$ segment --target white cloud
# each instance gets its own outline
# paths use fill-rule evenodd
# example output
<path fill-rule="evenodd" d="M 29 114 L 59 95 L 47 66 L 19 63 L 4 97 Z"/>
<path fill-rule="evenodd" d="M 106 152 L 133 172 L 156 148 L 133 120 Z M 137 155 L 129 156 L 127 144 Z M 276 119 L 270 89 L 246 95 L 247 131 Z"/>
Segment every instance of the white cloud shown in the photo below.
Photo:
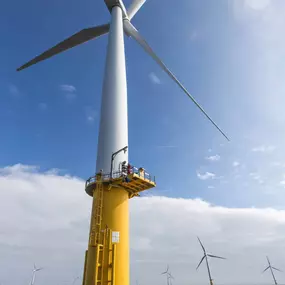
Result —
<path fill-rule="evenodd" d="M 192 284 L 205 284 L 208 280 L 204 264 L 197 273 L 195 267 L 203 254 L 195 236 L 199 236 L 210 253 L 227 257 L 228 261 L 211 260 L 213 277 L 219 284 L 231 284 L 233 279 L 238 284 L 266 284 L 271 282 L 270 274 L 259 274 L 266 266 L 265 256 L 269 255 L 275 267 L 285 268 L 285 263 L 281 250 L 285 240 L 285 210 L 246 208 L 230 208 L 212 205 L 199 199 L 178 199 L 154 196 L 130 200 L 131 276 L 131 285 L 138 279 L 141 284 L 165 284 L 165 279 L 159 275 L 168 263 L 177 283 L 183 285 L 189 284 L 189 276 Z M 74 278 L 83 269 L 84 251 L 87 246 L 91 200 L 84 192 L 84 181 L 78 178 L 59 174 L 55 171 L 41 172 L 38 167 L 17 165 L 0 169 L 0 273 L 2 284 L 29 284 L 33 262 L 46 268 L 36 278 L 41 285 L 71 283 Z M 277 280 L 281 279 L 281 275 L 277 272 Z"/>
<path fill-rule="evenodd" d="M 76 87 L 72 85 L 65 84 L 61 84 L 63 85 L 60 85 L 60 89 L 63 91 L 72 93 L 76 92 Z"/>
<path fill-rule="evenodd" d="M 213 161 L 219 161 L 220 159 L 220 155 L 216 155 L 218 154 L 210 156 L 205 157 L 206 160 Z"/>
<path fill-rule="evenodd" d="M 215 187 L 211 185 L 210 185 L 206 188 L 210 189 L 214 189 Z"/>
<path fill-rule="evenodd" d="M 157 84 L 161 84 L 161 81 L 158 77 L 154 72 L 151 72 L 149 75 L 150 81 L 151 79 L 152 83 Z"/>
<path fill-rule="evenodd" d="M 197 172 L 197 176 L 200 180 L 204 180 L 213 179 L 217 176 L 213 173 L 209 172 L 205 172 L 204 174 Z"/>
<path fill-rule="evenodd" d="M 251 176 L 253 180 L 256 180 L 259 184 L 263 184 L 264 182 L 264 181 L 258 173 L 250 173 L 249 176 L 250 174 L 250 178 Z"/>
<path fill-rule="evenodd" d="M 77 91 L 75 86 L 66 84 L 62 84 L 61 86 L 60 84 L 60 90 L 63 91 L 65 96 L 68 101 L 73 101 L 76 97 L 77 96 L 76 91 Z"/>
<path fill-rule="evenodd" d="M 175 145 L 159 145 L 155 147 L 159 148 L 176 148 L 179 146 Z"/>
<path fill-rule="evenodd" d="M 98 115 L 98 113 L 95 109 L 90 107 L 86 107 L 85 111 L 86 115 L 86 118 L 87 122 L 92 123 L 93 123 Z"/>
<path fill-rule="evenodd" d="M 240 165 L 241 164 L 237 161 L 234 161 L 232 164 L 233 167 L 236 167 Z"/>
<path fill-rule="evenodd" d="M 269 164 L 271 165 L 269 166 L 273 167 L 277 167 L 284 168 L 285 167 L 285 163 L 279 162 L 273 162 Z"/>
<path fill-rule="evenodd" d="M 252 151 L 255 152 L 260 152 L 267 153 L 272 152 L 277 148 L 274 146 L 270 145 L 268 146 L 263 145 L 259 146 L 252 148 Z"/>

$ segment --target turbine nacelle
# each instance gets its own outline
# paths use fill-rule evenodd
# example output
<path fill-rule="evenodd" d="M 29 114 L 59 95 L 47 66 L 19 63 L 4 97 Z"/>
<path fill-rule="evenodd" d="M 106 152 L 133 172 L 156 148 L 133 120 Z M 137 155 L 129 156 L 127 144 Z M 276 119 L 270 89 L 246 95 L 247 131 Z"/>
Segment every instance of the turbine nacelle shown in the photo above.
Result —
<path fill-rule="evenodd" d="M 107 7 L 111 14 L 112 9 L 114 8 L 112 7 L 119 6 L 121 8 L 123 16 L 124 19 L 128 19 L 128 16 L 127 11 L 124 5 L 123 1 L 119 0 L 104 0 Z"/>
<path fill-rule="evenodd" d="M 111 14 L 111 12 L 113 7 L 118 6 L 122 9 L 123 17 L 124 20 L 128 20 L 130 21 L 140 9 L 146 1 L 147 0 L 134 0 L 131 4 L 128 10 L 126 9 L 124 4 L 122 0 L 104 0 L 107 7 Z"/>

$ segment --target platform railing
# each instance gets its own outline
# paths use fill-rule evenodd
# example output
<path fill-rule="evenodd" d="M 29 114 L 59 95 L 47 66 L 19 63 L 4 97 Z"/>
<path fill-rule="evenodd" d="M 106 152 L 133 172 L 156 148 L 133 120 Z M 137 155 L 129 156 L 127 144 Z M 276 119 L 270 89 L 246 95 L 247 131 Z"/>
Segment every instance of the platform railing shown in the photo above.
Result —
<path fill-rule="evenodd" d="M 104 182 L 110 181 L 112 179 L 115 179 L 122 177 L 126 175 L 136 174 L 137 175 L 145 180 L 148 180 L 155 183 L 155 176 L 152 176 L 148 173 L 140 168 L 134 166 L 129 169 L 128 168 L 128 173 L 120 171 L 114 172 L 112 174 L 112 178 L 111 177 L 110 173 L 103 173 L 101 177 L 101 181 Z M 91 184 L 96 182 L 96 175 L 87 179 L 85 186 L 86 187 Z"/>

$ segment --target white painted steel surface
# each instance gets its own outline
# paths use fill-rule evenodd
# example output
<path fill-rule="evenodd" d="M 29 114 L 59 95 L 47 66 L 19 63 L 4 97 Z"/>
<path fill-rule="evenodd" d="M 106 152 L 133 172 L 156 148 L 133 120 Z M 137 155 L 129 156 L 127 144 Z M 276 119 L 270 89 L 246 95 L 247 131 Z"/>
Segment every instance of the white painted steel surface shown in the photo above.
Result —
<path fill-rule="evenodd" d="M 112 9 L 112 17 L 110 27 L 109 38 L 106 61 L 102 96 L 100 125 L 99 134 L 97 154 L 96 172 L 98 172 L 102 169 L 104 173 L 110 172 L 111 164 L 111 157 L 113 153 L 126 146 L 128 146 L 128 126 L 127 103 L 127 92 L 126 71 L 125 62 L 124 39 L 123 22 L 122 11 L 120 7 L 116 6 Z M 128 150 L 126 153 L 122 152 L 115 157 L 113 164 L 113 170 L 118 172 L 119 164 L 124 161 L 128 162 Z"/>
<path fill-rule="evenodd" d="M 131 20 L 140 9 L 146 1 L 147 0 L 134 0 L 129 8 L 127 12 L 129 20 Z"/>

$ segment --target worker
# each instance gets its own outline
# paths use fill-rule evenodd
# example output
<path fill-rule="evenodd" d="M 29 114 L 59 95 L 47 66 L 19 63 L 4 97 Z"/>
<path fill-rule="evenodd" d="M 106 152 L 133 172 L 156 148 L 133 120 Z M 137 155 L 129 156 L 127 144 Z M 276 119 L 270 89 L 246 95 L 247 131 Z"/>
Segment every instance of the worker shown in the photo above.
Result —
<path fill-rule="evenodd" d="M 126 161 L 124 161 L 123 163 L 122 161 L 121 170 L 122 174 L 124 175 L 125 174 L 126 176 L 127 172 L 127 168 Z"/>
<path fill-rule="evenodd" d="M 138 169 L 139 175 L 140 177 L 144 177 L 144 169 L 145 168 L 141 167 Z"/>
<path fill-rule="evenodd" d="M 130 173 L 131 175 L 132 167 L 128 162 L 127 168 L 127 172 L 128 176 Z"/>
<path fill-rule="evenodd" d="M 129 176 L 125 176 L 123 182 L 129 183 L 130 181 L 131 180 L 127 177 Z"/>
<path fill-rule="evenodd" d="M 125 180 L 127 180 L 127 168 L 126 161 L 123 161 L 121 165 L 121 170 L 122 182 L 129 182 Z"/>

